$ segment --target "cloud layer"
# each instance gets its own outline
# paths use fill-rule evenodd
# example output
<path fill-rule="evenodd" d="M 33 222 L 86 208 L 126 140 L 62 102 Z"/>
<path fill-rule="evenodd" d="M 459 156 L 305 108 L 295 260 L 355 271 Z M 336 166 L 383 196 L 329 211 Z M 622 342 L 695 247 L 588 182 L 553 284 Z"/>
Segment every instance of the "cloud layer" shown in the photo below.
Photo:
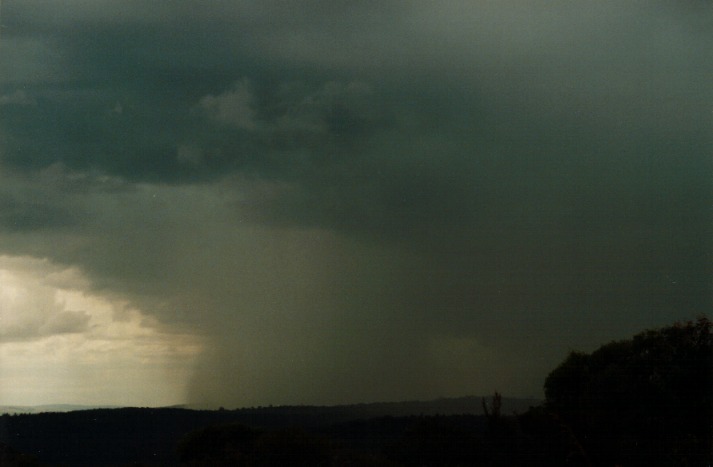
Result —
<path fill-rule="evenodd" d="M 711 298 L 711 72 L 710 5 L 705 2 L 440 2 L 436 4 L 310 1 L 290 6 L 280 2 L 101 2 L 28 0 L 3 4 L 0 51 L 0 252 L 12 256 L 30 256 L 82 271 L 87 289 L 135 307 L 176 333 L 191 332 L 206 339 L 207 346 L 188 388 L 192 401 L 220 405 L 350 401 L 429 397 L 501 390 L 514 395 L 538 395 L 546 374 L 570 348 L 595 345 L 649 327 L 710 312 Z M 13 315 L 0 336 L 6 340 L 86 332 L 92 318 L 85 311 L 59 307 L 49 299 L 41 314 Z M 3 298 L 13 290 L 3 282 Z"/>
<path fill-rule="evenodd" d="M 5 403 L 30 404 L 61 400 L 71 403 L 94 404 L 114 403 L 129 405 L 167 405 L 182 402 L 186 392 L 176 381 L 186 379 L 202 346 L 199 337 L 172 331 L 128 304 L 90 291 L 88 280 L 77 269 L 57 267 L 48 261 L 24 257 L 0 256 L 0 362 L 3 372 L 0 395 Z"/>

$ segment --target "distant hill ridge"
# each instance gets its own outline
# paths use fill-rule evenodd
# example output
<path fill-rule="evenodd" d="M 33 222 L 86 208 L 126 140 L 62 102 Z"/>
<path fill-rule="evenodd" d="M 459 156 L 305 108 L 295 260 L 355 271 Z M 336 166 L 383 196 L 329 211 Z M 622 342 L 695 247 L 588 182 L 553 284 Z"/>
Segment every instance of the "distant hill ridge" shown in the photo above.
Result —
<path fill-rule="evenodd" d="M 251 413 L 258 412 L 266 413 L 277 412 L 286 412 L 295 413 L 321 411 L 335 414 L 340 413 L 346 415 L 370 418 L 384 416 L 435 415 L 447 415 L 468 414 L 483 415 L 482 400 L 484 398 L 489 401 L 491 396 L 464 396 L 451 398 L 441 398 L 430 400 L 419 400 L 395 402 L 377 402 L 348 404 L 324 406 L 306 405 L 294 405 L 247 407 L 238 408 L 230 411 Z M 14 405 L 0 406 L 0 413 L 16 414 L 63 413 L 83 410 L 102 409 L 117 409 L 123 407 L 114 405 L 45 404 L 47 405 L 28 406 Z M 528 398 L 511 398 L 503 397 L 502 402 L 502 414 L 523 413 L 531 407 L 539 405 L 544 401 L 540 399 Z M 176 405 L 162 408 L 180 408 L 192 410 L 201 410 L 205 408 L 184 405 Z"/>
<path fill-rule="evenodd" d="M 441 415 L 458 415 L 462 414 L 477 415 L 483 415 L 482 400 L 490 401 L 491 396 L 465 396 L 452 398 L 440 398 L 431 400 L 419 401 L 381 402 L 361 403 L 326 406 L 301 405 L 265 406 L 233 409 L 234 412 L 251 413 L 280 413 L 287 414 L 316 413 L 320 412 L 341 418 L 370 418 L 386 416 Z M 531 407 L 540 405 L 544 400 L 529 398 L 502 398 L 502 406 L 501 410 L 502 414 L 523 413 Z"/>
<path fill-rule="evenodd" d="M 34 414 L 54 412 L 57 413 L 63 413 L 81 410 L 102 409 L 110 409 L 121 408 L 121 406 L 111 405 L 89 405 L 67 404 L 47 404 L 45 405 L 30 406 L 16 405 L 0 405 L 0 414 Z"/>
<path fill-rule="evenodd" d="M 424 401 L 385 402 L 354 404 L 345 407 L 363 410 L 367 412 L 374 412 L 374 416 L 389 415 L 397 416 L 420 415 L 455 415 L 462 414 L 483 415 L 482 400 L 490 401 L 491 396 L 465 396 L 454 398 L 442 398 Z M 506 414 L 526 412 L 530 407 L 542 404 L 543 400 L 526 398 L 502 398 L 502 413 Z"/>

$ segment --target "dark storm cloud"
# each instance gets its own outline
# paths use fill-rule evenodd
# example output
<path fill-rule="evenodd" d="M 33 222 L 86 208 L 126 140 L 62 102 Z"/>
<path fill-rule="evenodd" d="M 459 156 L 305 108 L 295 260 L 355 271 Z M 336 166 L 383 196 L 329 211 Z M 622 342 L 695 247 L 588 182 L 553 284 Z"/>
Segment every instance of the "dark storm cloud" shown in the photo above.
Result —
<path fill-rule="evenodd" d="M 662 12 L 626 7 L 574 12 L 562 6 L 545 9 L 512 4 L 477 8 L 450 1 L 434 12 L 428 8 L 382 11 L 367 3 L 346 9 L 308 3 L 296 11 L 246 4 L 233 9 L 220 2 L 209 2 L 201 9 L 188 2 L 150 8 L 136 4 L 134 13 L 114 11 L 111 3 L 100 8 L 78 3 L 78 13 L 55 12 L 47 2 L 6 7 L 7 36 L 22 28 L 19 14 L 34 12 L 36 26 L 60 48 L 70 75 L 62 89 L 34 97 L 39 104 L 4 110 L 3 120 L 16 141 L 6 146 L 4 160 L 17 166 L 44 167 L 60 161 L 75 170 L 95 169 L 136 181 L 186 181 L 215 178 L 229 171 L 242 171 L 260 177 L 296 182 L 298 190 L 276 204 L 272 211 L 327 224 L 395 224 L 441 220 L 474 213 L 472 203 L 490 204 L 551 196 L 581 196 L 580 205 L 597 205 L 600 189 L 632 191 L 630 175 L 667 173 L 670 154 L 705 147 L 707 114 L 699 102 L 710 97 L 696 69 L 711 64 L 703 49 L 685 49 L 697 39 L 697 25 L 688 16 L 657 31 Z M 237 83 L 249 83 L 243 110 L 250 113 L 249 126 L 228 125 L 205 108 L 209 99 L 229 98 Z M 389 76 L 386 80 L 367 64 L 359 64 L 359 40 Z M 372 91 L 351 97 L 348 90 L 328 90 L 329 86 L 346 88 L 356 81 Z M 653 180 L 639 192 L 642 199 L 666 187 Z M 363 22 L 375 29 L 359 34 L 353 27 Z M 355 73 L 342 71 L 343 62 L 354 63 Z M 383 27 L 384 17 L 393 20 L 393 33 Z M 337 33 L 340 24 L 353 33 Z M 374 201 L 386 209 L 374 213 Z M 413 39 L 414 44 L 404 45 L 402 37 Z M 369 42 L 379 36 L 380 48 Z M 293 56 L 286 51 L 302 46 Z"/>
<path fill-rule="evenodd" d="M 0 195 L 0 225 L 3 229 L 20 231 L 24 231 L 40 229 L 53 229 L 71 226 L 75 221 L 71 212 L 62 207 L 57 207 L 46 204 L 42 202 L 29 202 L 25 200 Z"/>
<path fill-rule="evenodd" d="M 205 400 L 257 401 L 264 394 L 289 401 L 278 389 L 288 380 L 297 384 L 294 400 L 340 400 L 339 394 L 354 387 L 354 398 L 394 397 L 407 387 L 454 392 L 475 379 L 454 367 L 458 382 L 441 386 L 429 374 L 446 381 L 447 356 L 478 360 L 482 372 L 495 375 L 499 364 L 536 379 L 571 345 L 590 344 L 709 310 L 711 302 L 711 72 L 713 68 L 709 4 L 684 2 L 448 2 L 410 4 L 374 2 L 160 2 L 48 2 L 31 0 L 3 4 L 2 69 L 16 70 L 0 78 L 0 160 L 23 176 L 0 199 L 3 249 L 81 265 L 101 289 L 127 294 L 168 321 L 195 326 L 214 337 L 215 347 L 192 391 Z M 223 394 L 236 373 L 254 381 L 231 396 Z M 309 384 L 324 373 L 340 375 L 320 389 Z M 517 391 L 531 391 L 542 381 L 512 381 Z M 225 373 L 226 380 L 200 387 L 209 372 Z M 528 367 L 516 356 L 532 352 L 541 360 Z"/>

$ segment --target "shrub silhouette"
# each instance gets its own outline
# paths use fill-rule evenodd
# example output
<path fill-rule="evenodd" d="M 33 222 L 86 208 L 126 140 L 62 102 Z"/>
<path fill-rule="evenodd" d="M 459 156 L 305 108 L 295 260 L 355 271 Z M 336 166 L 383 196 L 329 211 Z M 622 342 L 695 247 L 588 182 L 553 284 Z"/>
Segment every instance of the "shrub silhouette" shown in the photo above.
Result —
<path fill-rule="evenodd" d="M 711 422 L 713 418 L 713 338 L 710 321 L 702 316 L 696 322 L 678 323 L 668 327 L 642 332 L 631 339 L 607 344 L 590 354 L 573 352 L 546 378 L 545 391 L 547 408 L 559 415 L 569 425 L 596 464 L 650 465 L 704 465 L 711 460 Z"/>

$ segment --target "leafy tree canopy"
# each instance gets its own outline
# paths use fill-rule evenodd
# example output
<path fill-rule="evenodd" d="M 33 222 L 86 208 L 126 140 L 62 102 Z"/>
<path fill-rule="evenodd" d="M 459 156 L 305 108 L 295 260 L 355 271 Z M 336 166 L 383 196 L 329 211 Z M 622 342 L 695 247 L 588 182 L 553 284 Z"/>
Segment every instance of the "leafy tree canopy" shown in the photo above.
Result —
<path fill-rule="evenodd" d="M 711 427 L 713 416 L 713 337 L 711 320 L 701 316 L 696 322 L 678 323 L 668 327 L 642 332 L 631 339 L 606 344 L 590 354 L 574 351 L 546 378 L 545 387 L 547 406 L 570 424 L 592 456 L 606 462 L 623 462 L 636 465 L 672 465 L 683 461 L 692 465 L 702 465 L 711 456 Z"/>

